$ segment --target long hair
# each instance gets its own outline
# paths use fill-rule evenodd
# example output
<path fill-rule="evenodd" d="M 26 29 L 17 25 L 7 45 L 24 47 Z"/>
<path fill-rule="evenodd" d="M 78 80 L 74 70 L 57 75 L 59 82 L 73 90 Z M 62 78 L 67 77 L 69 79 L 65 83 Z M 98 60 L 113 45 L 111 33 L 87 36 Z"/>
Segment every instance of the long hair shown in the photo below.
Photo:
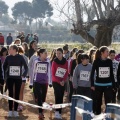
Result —
<path fill-rule="evenodd" d="M 3 47 L 0 52 L 0 56 L 3 56 L 3 54 L 6 50 L 7 52 L 6 56 L 7 54 L 8 56 L 8 52 L 7 48 Z"/>
<path fill-rule="evenodd" d="M 53 49 L 50 57 L 51 64 L 53 61 L 56 57 L 56 49 Z"/>
<path fill-rule="evenodd" d="M 108 47 L 107 46 L 103 46 L 101 47 L 96 51 L 95 56 L 95 60 L 101 58 L 101 53 L 104 53 L 107 48 L 108 50 Z"/>

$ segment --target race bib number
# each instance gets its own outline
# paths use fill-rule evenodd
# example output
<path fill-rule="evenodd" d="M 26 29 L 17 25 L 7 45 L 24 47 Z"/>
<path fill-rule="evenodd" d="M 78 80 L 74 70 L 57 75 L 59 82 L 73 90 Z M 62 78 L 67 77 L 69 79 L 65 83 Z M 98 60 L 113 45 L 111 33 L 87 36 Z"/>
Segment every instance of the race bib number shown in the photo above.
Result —
<path fill-rule="evenodd" d="M 59 66 L 56 72 L 56 75 L 55 76 L 62 78 L 63 78 L 66 73 L 67 70 L 62 68 L 59 68 Z"/>
<path fill-rule="evenodd" d="M 12 76 L 20 76 L 20 66 L 10 66 L 9 75 Z"/>
<path fill-rule="evenodd" d="M 110 77 L 110 68 L 108 67 L 99 67 L 99 78 L 106 78 Z"/>
<path fill-rule="evenodd" d="M 80 71 L 80 80 L 87 81 L 89 81 L 90 77 L 90 72 L 88 71 Z"/>
<path fill-rule="evenodd" d="M 47 64 L 43 64 L 39 63 L 37 65 L 36 72 L 39 73 L 47 73 Z"/>

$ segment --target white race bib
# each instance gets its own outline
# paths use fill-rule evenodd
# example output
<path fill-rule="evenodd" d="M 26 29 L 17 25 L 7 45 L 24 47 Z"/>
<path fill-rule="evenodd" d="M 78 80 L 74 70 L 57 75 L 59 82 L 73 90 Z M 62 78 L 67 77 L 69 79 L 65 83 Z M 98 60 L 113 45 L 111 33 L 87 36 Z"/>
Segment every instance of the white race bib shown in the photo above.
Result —
<path fill-rule="evenodd" d="M 62 78 L 63 78 L 66 73 L 67 70 L 63 68 L 58 67 L 56 72 L 55 76 Z"/>
<path fill-rule="evenodd" d="M 80 71 L 80 80 L 87 81 L 89 81 L 90 77 L 90 72 L 88 71 Z"/>
<path fill-rule="evenodd" d="M 20 76 L 20 66 L 10 66 L 9 71 L 9 75 L 12 76 Z"/>
<path fill-rule="evenodd" d="M 36 72 L 39 73 L 47 73 L 47 64 L 45 64 L 37 63 L 37 65 Z"/>
<path fill-rule="evenodd" d="M 110 67 L 99 67 L 99 78 L 106 78 L 110 77 Z"/>

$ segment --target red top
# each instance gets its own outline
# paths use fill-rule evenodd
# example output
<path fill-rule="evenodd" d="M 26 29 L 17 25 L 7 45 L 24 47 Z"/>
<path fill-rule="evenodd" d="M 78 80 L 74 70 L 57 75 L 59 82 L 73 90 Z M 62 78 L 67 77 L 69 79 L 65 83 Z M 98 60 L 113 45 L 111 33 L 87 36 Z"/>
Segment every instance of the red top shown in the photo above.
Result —
<path fill-rule="evenodd" d="M 0 36 L 0 44 L 4 45 L 4 37 L 2 36 Z"/>
<path fill-rule="evenodd" d="M 60 83 L 62 81 L 66 81 L 66 80 L 68 76 L 68 61 L 66 61 L 66 63 L 64 65 L 60 64 L 58 64 L 54 61 L 53 60 L 52 67 L 52 81 L 55 82 Z"/>

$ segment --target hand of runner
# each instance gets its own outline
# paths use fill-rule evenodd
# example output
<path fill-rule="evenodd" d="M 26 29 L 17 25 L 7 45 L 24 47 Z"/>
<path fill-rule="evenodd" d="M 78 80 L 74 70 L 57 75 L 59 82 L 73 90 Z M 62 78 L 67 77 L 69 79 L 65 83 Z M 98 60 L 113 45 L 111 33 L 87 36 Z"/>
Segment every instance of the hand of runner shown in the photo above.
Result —
<path fill-rule="evenodd" d="M 91 90 L 95 91 L 95 87 L 91 87 Z"/>
<path fill-rule="evenodd" d="M 29 88 L 32 89 L 33 87 L 34 86 L 30 85 Z"/>
<path fill-rule="evenodd" d="M 63 85 L 65 84 L 63 80 L 61 83 L 60 81 L 60 85 L 63 86 L 65 86 Z"/>
<path fill-rule="evenodd" d="M 0 86 L 3 86 L 4 84 L 4 80 L 2 79 L 0 79 Z"/>
<path fill-rule="evenodd" d="M 50 89 L 52 86 L 52 84 L 49 84 Z"/>

